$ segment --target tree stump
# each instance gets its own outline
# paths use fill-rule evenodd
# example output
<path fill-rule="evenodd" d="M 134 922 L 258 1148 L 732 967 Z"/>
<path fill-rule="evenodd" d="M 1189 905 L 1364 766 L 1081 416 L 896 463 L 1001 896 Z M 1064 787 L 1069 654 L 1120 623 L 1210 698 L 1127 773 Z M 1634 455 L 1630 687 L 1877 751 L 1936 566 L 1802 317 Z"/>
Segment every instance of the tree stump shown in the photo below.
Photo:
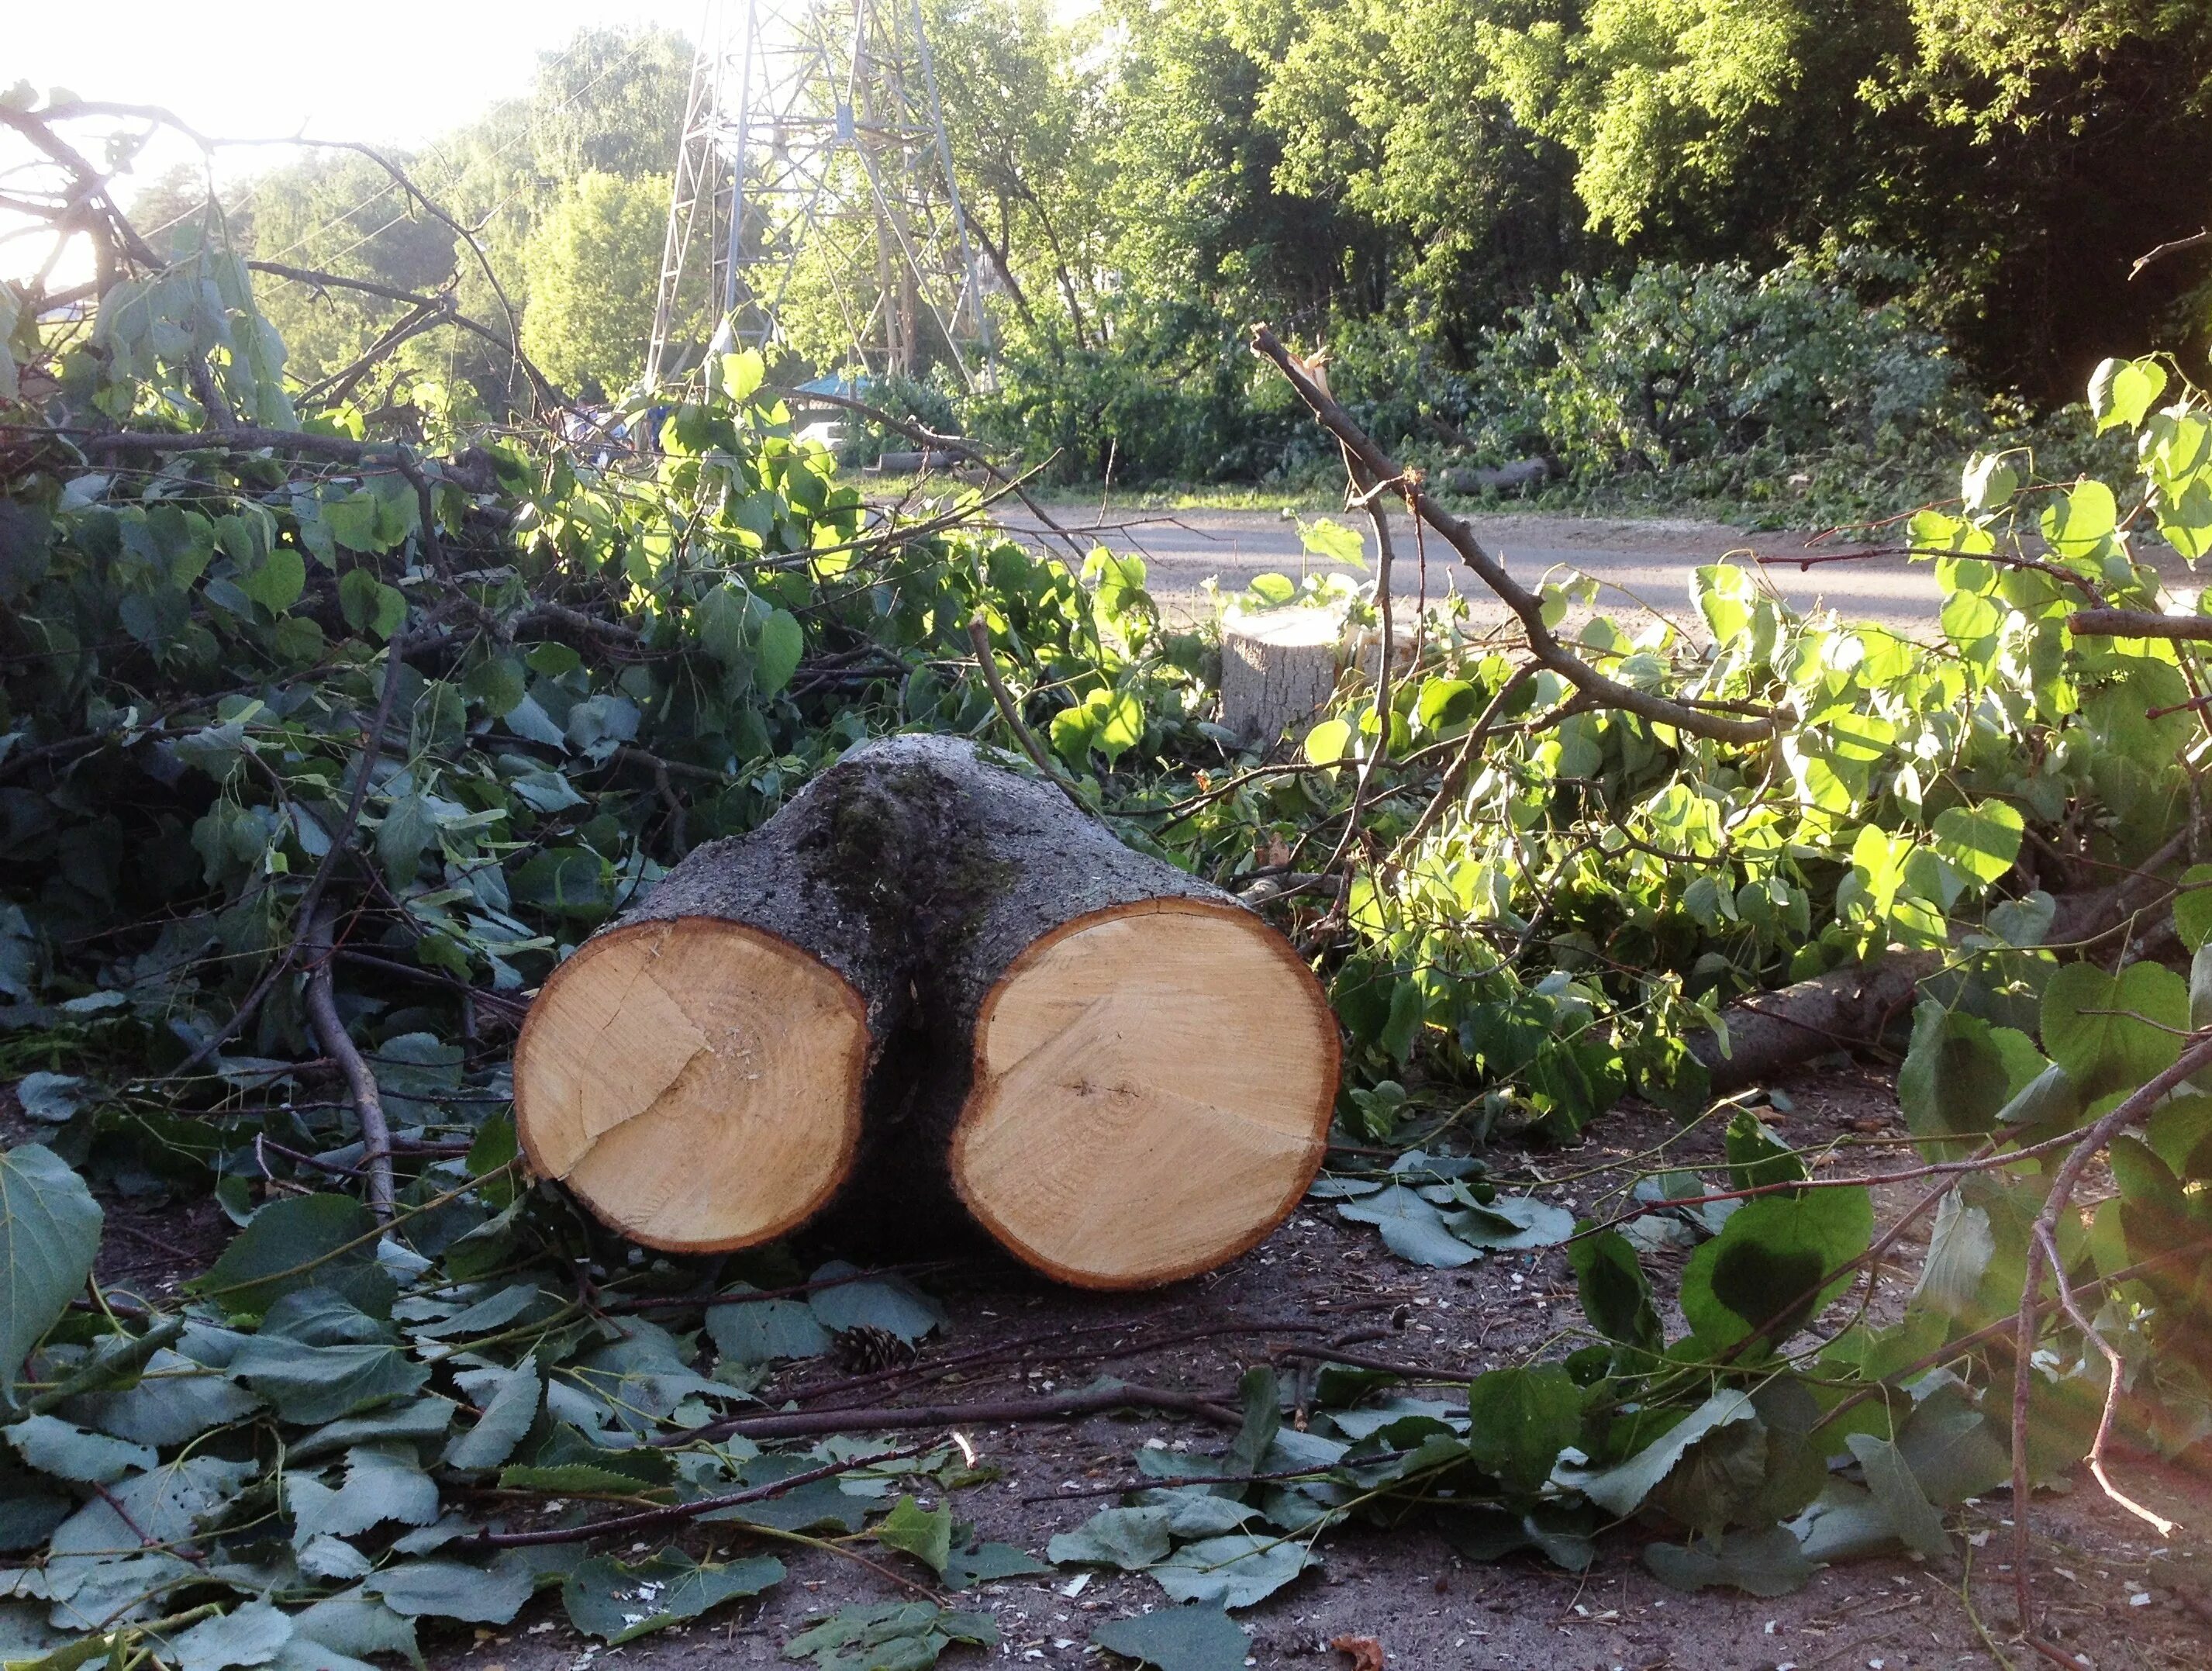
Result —
<path fill-rule="evenodd" d="M 532 1168 L 568 1185 L 600 1218 L 638 1241 L 678 1251 L 751 1246 L 802 1224 L 853 1182 L 869 1190 L 869 1209 L 926 1235 L 963 1218 L 1036 1268 L 1074 1285 L 1120 1289 L 1167 1282 L 1212 1267 L 1261 1240 L 1295 1206 L 1320 1164 L 1336 1089 L 1339 1036 L 1318 981 L 1283 939 L 1231 896 L 1121 842 L 1049 785 L 1006 769 L 962 739 L 913 736 L 862 744 L 811 783 L 761 830 L 696 849 L 640 908 L 587 940 L 546 982 L 525 1026 L 515 1061 L 517 1124 Z"/>
<path fill-rule="evenodd" d="M 1334 694 L 1342 658 L 1344 623 L 1336 611 L 1322 608 L 1286 607 L 1249 614 L 1233 611 L 1224 617 L 1222 629 L 1222 723 L 1246 747 L 1270 747 L 1287 733 L 1299 738 Z"/>

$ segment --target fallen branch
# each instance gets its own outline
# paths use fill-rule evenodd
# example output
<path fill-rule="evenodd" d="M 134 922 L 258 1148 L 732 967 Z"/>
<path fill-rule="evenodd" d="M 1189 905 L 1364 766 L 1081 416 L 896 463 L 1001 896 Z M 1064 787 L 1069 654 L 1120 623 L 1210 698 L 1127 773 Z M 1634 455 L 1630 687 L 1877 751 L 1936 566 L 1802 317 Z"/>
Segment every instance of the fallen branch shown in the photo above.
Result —
<path fill-rule="evenodd" d="M 1090 814 L 1092 811 L 1049 757 L 1025 721 L 998 670 L 985 617 L 978 612 L 969 623 L 969 636 L 976 653 L 980 671 L 996 706 L 1025 755 L 1080 811 Z"/>
<path fill-rule="evenodd" d="M 2109 607 L 2076 611 L 2068 617 L 2068 628 L 2076 637 L 2117 637 L 2179 641 L 2212 641 L 2212 617 L 2176 615 Z"/>
<path fill-rule="evenodd" d="M 336 911 L 332 903 L 320 904 L 310 919 L 302 949 L 308 960 L 304 996 L 310 1027 L 324 1052 L 337 1062 L 346 1079 L 361 1127 L 370 1205 L 379 1218 L 388 1219 L 393 1209 L 394 1194 L 390 1132 L 375 1076 L 353 1042 L 336 1008 L 331 973 Z"/>
<path fill-rule="evenodd" d="M 404 633 L 395 633 L 387 643 L 386 667 L 377 708 L 365 730 L 343 828 L 333 834 L 329 847 L 301 896 L 293 921 L 303 927 L 313 925 L 318 908 L 341 857 L 351 851 L 358 833 L 374 766 L 395 706 L 407 642 Z M 296 932 L 222 1026 L 204 1041 L 168 1078 L 179 1078 L 192 1072 L 246 1025 L 273 987 L 292 966 L 301 949 L 301 937 Z"/>
<path fill-rule="evenodd" d="M 1242 1415 L 1218 1399 L 1139 1385 L 1117 1385 L 1034 1398 L 960 1404 L 847 1408 L 817 1412 L 789 1412 L 728 1419 L 651 1442 L 665 1447 L 732 1437 L 772 1440 L 925 1427 L 975 1425 L 1073 1419 L 1123 1409 L 1145 1409 L 1194 1417 L 1231 1428 L 1241 1426 Z"/>
<path fill-rule="evenodd" d="M 1724 1095 L 1761 1082 L 1831 1050 L 1867 1048 L 1875 1043 L 1889 1018 L 1915 1001 L 1918 987 L 1957 961 L 1950 950 L 1892 951 L 1875 965 L 1849 967 L 1746 999 L 1724 1010 L 1726 1050 L 1719 1030 L 1699 1033 L 1689 1040 L 1691 1054 L 1706 1067 L 1714 1094 Z M 2102 941 L 2172 893 L 2172 883 L 2155 873 L 2187 854 L 2189 836 L 2186 831 L 2169 840 L 2129 875 L 2111 887 L 2060 896 L 2046 944 L 2057 948 L 2082 948 Z"/>
<path fill-rule="evenodd" d="M 810 391 L 805 398 L 852 411 L 880 426 L 897 431 L 927 449 L 939 449 L 970 462 L 1020 499 L 1026 508 L 1079 559 L 1086 548 L 1027 491 L 1024 477 L 1011 476 L 979 447 L 961 438 L 941 435 L 916 422 L 899 417 L 867 403 L 842 396 Z"/>
<path fill-rule="evenodd" d="M 2012 1486 L 2015 1604 L 2021 1629 L 2034 1640 L 2030 1563 L 2033 1549 L 2029 1529 L 2032 1487 L 2028 1453 L 2029 1409 L 2035 1371 L 2034 1355 L 2042 1311 L 2040 1299 L 2044 1261 L 2054 1247 L 2057 1227 L 2088 1165 L 2121 1131 L 2143 1120 L 2169 1094 L 2212 1063 L 2212 1036 L 2203 1036 L 2185 1048 L 2173 1064 L 2135 1091 L 2095 1123 L 2073 1149 L 2054 1180 L 2036 1220 L 2027 1252 L 2027 1267 L 2014 1329 L 2014 1369 L 2011 1413 Z"/>
<path fill-rule="evenodd" d="M 939 1447 L 934 1443 L 876 1455 L 842 1460 L 751 1487 L 570 1527 L 511 1533 L 487 1532 L 459 1540 L 449 1547 L 465 1553 L 580 1542 L 602 1536 L 627 1535 L 695 1520 L 711 1513 L 781 1497 L 803 1486 L 858 1470 L 920 1456 Z"/>
<path fill-rule="evenodd" d="M 1559 674 L 1594 704 L 1618 709 L 1691 735 L 1726 742 L 1753 744 L 1775 736 L 1775 718 L 1731 719 L 1630 686 L 1598 671 L 1563 645 L 1543 619 L 1542 601 L 1518 582 L 1484 549 L 1468 523 L 1437 506 L 1405 468 L 1380 449 L 1326 390 L 1318 386 L 1266 325 L 1253 327 L 1253 350 L 1273 362 L 1324 428 L 1337 440 L 1347 455 L 1376 482 L 1401 480 L 1408 507 L 1455 548 L 1466 567 L 1519 618 L 1530 652 L 1539 664 Z"/>

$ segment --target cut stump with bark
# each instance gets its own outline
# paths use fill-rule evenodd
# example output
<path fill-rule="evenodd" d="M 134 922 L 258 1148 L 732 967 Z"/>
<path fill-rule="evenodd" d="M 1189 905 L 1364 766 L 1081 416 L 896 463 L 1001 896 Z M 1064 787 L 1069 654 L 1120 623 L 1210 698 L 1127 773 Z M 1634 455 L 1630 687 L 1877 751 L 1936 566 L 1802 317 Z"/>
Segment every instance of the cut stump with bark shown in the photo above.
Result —
<path fill-rule="evenodd" d="M 1345 654 L 1345 623 L 1337 611 L 1324 608 L 1285 607 L 1251 614 L 1231 611 L 1222 623 L 1222 724 L 1246 746 L 1270 747 L 1287 733 L 1296 741 L 1334 696 Z"/>
<path fill-rule="evenodd" d="M 637 1241 L 682 1252 L 736 1249 L 784 1234 L 840 1196 L 878 1228 L 891 1220 L 924 1237 L 951 1218 L 978 1226 L 1020 1259 L 1062 1281 L 1109 1289 L 1153 1285 L 1209 1269 L 1261 1240 L 1293 1207 L 1320 1164 L 1337 1085 L 1337 1027 L 1316 980 L 1281 936 L 1227 895 L 1121 842 L 1049 785 L 1007 769 L 962 739 L 907 736 L 861 745 L 820 775 L 761 830 L 695 850 L 639 908 L 591 939 L 546 981 L 517 1045 L 518 1128 L 533 1169 L 565 1182 L 600 1218 Z"/>

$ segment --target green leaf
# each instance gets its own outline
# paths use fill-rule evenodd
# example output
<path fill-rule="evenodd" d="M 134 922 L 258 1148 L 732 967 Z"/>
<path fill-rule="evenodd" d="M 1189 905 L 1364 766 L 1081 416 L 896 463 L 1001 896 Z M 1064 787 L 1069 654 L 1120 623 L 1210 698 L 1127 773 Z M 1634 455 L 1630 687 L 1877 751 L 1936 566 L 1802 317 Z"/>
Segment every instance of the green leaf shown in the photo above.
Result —
<path fill-rule="evenodd" d="M 915 1498 L 903 1495 L 890 1513 L 875 1526 L 872 1535 L 882 1546 L 909 1553 L 941 1575 L 950 1559 L 952 1520 L 951 1506 L 941 1502 L 935 1510 L 923 1511 Z"/>
<path fill-rule="evenodd" d="M 1352 737 L 1351 726 L 1342 719 L 1329 719 L 1317 723 L 1308 731 L 1303 744 L 1304 756 L 1309 763 L 1317 766 L 1332 766 L 1343 760 L 1350 746 Z"/>
<path fill-rule="evenodd" d="M 251 1601 L 228 1613 L 201 1621 L 169 1644 L 167 1656 L 184 1671 L 225 1671 L 225 1668 L 262 1665 L 273 1659 L 294 1636 L 293 1620 L 265 1601 Z"/>
<path fill-rule="evenodd" d="M 14 1407 L 13 1386 L 26 1358 L 83 1287 L 91 1273 L 101 1231 L 102 1212 L 79 1176 L 48 1148 L 28 1143 L 0 1153 L 0 1406 Z"/>
<path fill-rule="evenodd" d="M 294 1517 L 296 1545 L 318 1534 L 343 1538 L 354 1536 L 388 1522 L 410 1526 L 429 1525 L 440 1516 L 438 1486 L 416 1462 L 412 1449 L 363 1447 L 350 1452 L 342 1487 L 325 1486 L 305 1472 L 287 1474 L 284 1484 L 285 1505 Z"/>
<path fill-rule="evenodd" d="M 2174 914 L 2177 932 L 2184 945 L 2194 953 L 2212 938 L 2212 865 L 2192 866 L 2180 877 L 2174 902 Z"/>
<path fill-rule="evenodd" d="M 528 692 L 524 670 L 513 657 L 490 657 L 477 664 L 466 675 L 461 685 L 465 696 L 480 702 L 493 717 L 503 719 L 521 704 Z"/>
<path fill-rule="evenodd" d="M 1363 537 L 1357 530 L 1327 518 L 1316 518 L 1310 520 L 1301 519 L 1298 524 L 1301 542 L 1305 550 L 1328 562 L 1364 570 L 1366 567 Z"/>
<path fill-rule="evenodd" d="M 788 611 L 779 608 L 771 611 L 761 626 L 756 652 L 755 674 L 756 688 L 764 696 L 773 696 L 788 684 L 805 653 L 805 635 L 798 619 Z"/>
<path fill-rule="evenodd" d="M 1580 1303 L 1587 1320 L 1604 1338 L 1643 1352 L 1656 1352 L 1663 1342 L 1662 1330 L 1653 1303 L 1651 1290 L 1632 1244 L 1618 1230 L 1607 1229 L 1588 1234 L 1595 1227 L 1586 1223 L 1577 1225 L 1578 1239 L 1568 1243 L 1567 1257 L 1577 1275 Z"/>
<path fill-rule="evenodd" d="M 263 1207 L 204 1274 L 187 1286 L 215 1302 L 234 1318 L 262 1316 L 288 1294 L 319 1285 L 372 1303 L 380 1289 L 388 1307 L 392 1280 L 376 1267 L 374 1249 L 381 1226 L 366 1205 L 352 1197 L 331 1193 L 285 1198 Z"/>
<path fill-rule="evenodd" d="M 342 498 L 324 502 L 321 507 L 321 521 L 333 538 L 349 550 L 366 552 L 380 550 L 377 532 L 378 499 L 364 490 L 356 490 Z"/>
<path fill-rule="evenodd" d="M 2163 367 L 2152 358 L 2125 361 L 2107 358 L 2096 368 L 2088 386 L 2088 402 L 2100 434 L 2115 427 L 2138 428 L 2168 381 Z"/>
<path fill-rule="evenodd" d="M 1873 1210 L 1869 1192 L 1861 1186 L 1810 1189 L 1798 1200 L 1773 1196 L 1753 1200 L 1730 1216 L 1719 1235 L 1697 1249 L 1685 1269 L 1680 1298 L 1683 1312 L 1703 1347 L 1722 1352 L 1758 1334 L 1771 1351 L 1812 1319 L 1849 1284 L 1842 1268 L 1865 1250 L 1872 1237 Z"/>
<path fill-rule="evenodd" d="M 1008 1577 L 1049 1572 L 1050 1566 L 1037 1560 L 1017 1546 L 998 1542 L 984 1542 L 967 1550 L 955 1550 L 941 1576 L 945 1589 L 957 1590 Z"/>
<path fill-rule="evenodd" d="M 2010 1093 L 2004 1059 L 1988 1023 L 1931 999 L 1923 1000 L 1915 1011 L 1911 1043 L 1898 1079 L 1898 1100 L 1908 1127 L 1918 1137 L 1941 1139 L 1986 1133 L 1995 1126 Z M 1925 1152 L 1936 1161 L 1960 1158 L 1965 1150 L 1956 1142 L 1932 1141 L 1924 1145 Z"/>
<path fill-rule="evenodd" d="M 583 1562 L 569 1574 L 563 1585 L 562 1601 L 575 1629 L 614 1646 L 702 1615 L 727 1601 L 757 1595 L 782 1581 L 787 1573 L 782 1563 L 771 1557 L 756 1557 L 718 1564 L 696 1562 L 681 1553 L 668 1551 L 633 1566 L 604 1557 Z"/>
<path fill-rule="evenodd" d="M 397 1344 L 374 1342 L 313 1346 L 278 1335 L 261 1334 L 242 1345 L 228 1370 L 270 1402 L 283 1419 L 308 1425 L 331 1421 L 416 1392 L 429 1379 L 429 1365 L 410 1359 Z"/>
<path fill-rule="evenodd" d="M 2041 521 L 2045 538 L 2061 556 L 2080 559 L 2097 556 L 2118 528 L 2118 505 L 2112 489 L 2102 482 L 2086 478 L 2046 511 Z"/>
<path fill-rule="evenodd" d="M 407 600 L 399 591 L 380 581 L 372 572 L 362 567 L 349 570 L 339 580 L 338 595 L 342 616 L 353 630 L 386 641 L 405 623 Z"/>
<path fill-rule="evenodd" d="M 1954 1189 L 1939 1203 L 1928 1249 L 1913 1295 L 1914 1303 L 1961 1322 L 1976 1314 L 1976 1297 L 1995 1254 L 1995 1241 L 1985 1209 L 1966 1206 Z"/>
<path fill-rule="evenodd" d="M 822 1326 L 836 1334 L 862 1327 L 880 1329 L 911 1344 L 933 1331 L 944 1328 L 947 1319 L 941 1304 L 897 1275 L 875 1275 L 817 1288 L 810 1298 L 811 1309 Z M 830 1261 L 814 1270 L 809 1281 L 827 1284 L 835 1279 L 858 1276 L 859 1268 L 844 1261 Z"/>
<path fill-rule="evenodd" d="M 393 1611 L 358 1588 L 317 1602 L 293 1617 L 295 1636 L 348 1656 L 364 1658 L 372 1654 L 392 1652 L 403 1654 L 419 1664 L 415 1627 L 411 1619 Z"/>
<path fill-rule="evenodd" d="M 184 1443 L 216 1427 L 231 1423 L 260 1407 L 261 1401 L 249 1390 L 223 1378 L 220 1373 L 173 1351 L 155 1351 L 145 1363 L 145 1379 L 136 1386 L 71 1401 L 67 1408 L 72 1418 L 108 1433 L 148 1446 L 167 1446 Z"/>
<path fill-rule="evenodd" d="M 379 1597 L 393 1611 L 408 1618 L 430 1616 L 495 1625 L 510 1623 L 531 1595 L 533 1587 L 529 1571 L 518 1565 L 498 1566 L 488 1571 L 451 1561 L 422 1560 L 386 1568 L 362 1581 L 361 1592 Z"/>
<path fill-rule="evenodd" d="M 1253 1606 L 1296 1578 L 1309 1564 L 1309 1548 L 1304 1540 L 1291 1536 L 1271 1536 L 1240 1532 L 1186 1543 L 1149 1571 L 1172 1601 L 1214 1602 L 1228 1609 Z"/>
<path fill-rule="evenodd" d="M 1224 1456 L 1223 1472 L 1241 1474 L 1256 1474 L 1281 1427 L 1281 1393 L 1273 1369 L 1261 1364 L 1247 1370 L 1240 1381 L 1240 1400 L 1243 1421 L 1237 1437 Z"/>
<path fill-rule="evenodd" d="M 1134 1619 L 1109 1621 L 1091 1632 L 1091 1644 L 1164 1671 L 1242 1671 L 1252 1646 L 1244 1632 L 1218 1607 L 1195 1603 L 1178 1607 L 1156 1610 Z"/>
<path fill-rule="evenodd" d="M 413 883 L 424 850 L 437 840 L 439 825 L 435 814 L 425 797 L 418 793 L 404 795 L 392 801 L 378 827 L 376 841 L 379 859 L 394 890 L 403 890 Z"/>
<path fill-rule="evenodd" d="M 153 1448 L 113 1438 L 46 1414 L 31 1416 L 0 1431 L 27 1465 L 44 1474 L 83 1485 L 110 1485 L 129 1474 L 153 1468 L 159 1458 Z"/>
<path fill-rule="evenodd" d="M 1676 1590 L 1695 1591 L 1716 1585 L 1734 1588 L 1759 1597 L 1774 1597 L 1795 1592 L 1808 1581 L 1814 1570 L 1796 1537 L 1783 1526 L 1772 1525 L 1753 1531 L 1735 1531 L 1685 1546 L 1655 1541 L 1643 1552 L 1645 1565 L 1660 1580 Z"/>
<path fill-rule="evenodd" d="M 674 1469 L 666 1450 L 641 1447 L 617 1449 L 595 1445 L 572 1425 L 558 1423 L 527 1461 L 504 1467 L 499 1478 L 502 1488 L 556 1493 L 633 1494 L 667 1486 L 674 1479 Z"/>
<path fill-rule="evenodd" d="M 2012 453 L 2001 452 L 1972 453 L 1962 474 L 1962 494 L 1967 511 L 1979 517 L 1998 511 L 2009 502 L 2019 486 L 2019 472 L 2010 461 Z"/>
<path fill-rule="evenodd" d="M 766 372 L 764 357 L 759 349 L 748 348 L 721 355 L 720 363 L 724 396 L 732 403 L 744 403 L 762 386 Z"/>
<path fill-rule="evenodd" d="M 1097 1512 L 1076 1530 L 1054 1534 L 1048 1545 L 1047 1555 L 1053 1563 L 1113 1566 L 1130 1571 L 1149 1568 L 1165 1558 L 1170 1551 L 1170 1510 L 1162 1506 L 1109 1508 Z"/>
<path fill-rule="evenodd" d="M 368 1316 L 332 1291 L 317 1288 L 290 1292 L 270 1309 L 259 1333 L 238 1344 L 225 1370 L 267 1399 L 285 1419 L 312 1425 L 331 1422 L 417 1392 L 429 1376 L 430 1365 L 409 1358 L 398 1345 L 388 1325 Z"/>
<path fill-rule="evenodd" d="M 783 1652 L 787 1659 L 816 1659 L 820 1671 L 924 1671 L 955 1643 L 988 1648 L 998 1646 L 1000 1637 L 995 1623 L 985 1614 L 944 1609 L 927 1601 L 850 1605 L 787 1643 Z"/>
<path fill-rule="evenodd" d="M 15 1096 L 25 1117 L 47 1124 L 64 1124 L 76 1115 L 82 1105 L 87 1084 L 80 1076 L 47 1072 L 27 1073 L 15 1085 Z"/>
<path fill-rule="evenodd" d="M 1115 692 L 1109 696 L 1097 692 L 1090 701 L 1100 708 L 1098 724 L 1093 738 L 1093 745 L 1105 756 L 1109 766 L 1142 739 L 1146 723 L 1144 708 L 1133 695 L 1126 690 Z"/>
<path fill-rule="evenodd" d="M 2069 963 L 2057 970 L 2044 987 L 2040 1021 L 2043 1045 L 2049 1056 L 2093 1097 L 2106 1091 L 2138 1086 L 2173 1063 L 2190 1024 L 2189 989 L 2183 978 L 2154 962 L 2132 963 L 2115 978 L 2088 963 Z"/>
<path fill-rule="evenodd" d="M 1865 1473 L 1867 1486 L 1875 1501 L 1905 1546 L 1930 1560 L 1948 1559 L 1952 1548 L 1940 1514 L 1930 1504 L 1895 1443 L 1865 1432 L 1847 1435 L 1846 1443 Z"/>
<path fill-rule="evenodd" d="M 1634 1514 L 1692 1447 L 1712 1434 L 1735 1423 L 1757 1419 L 1752 1395 L 1734 1389 L 1716 1393 L 1673 1427 L 1638 1451 L 1608 1469 L 1561 1469 L 1559 1478 L 1600 1507 L 1620 1519 Z"/>
<path fill-rule="evenodd" d="M 833 1336 L 805 1299 L 752 1299 L 743 1303 L 709 1306 L 705 1314 L 706 1328 L 723 1359 L 743 1364 L 817 1357 L 830 1349 Z M 725 1291 L 733 1296 L 754 1293 L 750 1285 L 735 1284 Z"/>
<path fill-rule="evenodd" d="M 1723 1137 L 1731 1188 L 1746 1191 L 1782 1184 L 1801 1183 L 1810 1177 L 1809 1170 L 1797 1153 L 1775 1139 L 1764 1123 L 1750 1109 L 1743 1109 L 1730 1122 Z"/>
<path fill-rule="evenodd" d="M 1560 1364 L 1493 1370 L 1477 1376 L 1469 1388 L 1468 1449 L 1477 1463 L 1514 1496 L 1534 1496 L 1549 1478 L 1562 1450 L 1575 1443 L 1580 1433 L 1584 1394 Z"/>
<path fill-rule="evenodd" d="M 1377 1225 L 1386 1247 L 1401 1257 L 1431 1268 L 1458 1268 L 1480 1257 L 1480 1251 L 1452 1234 L 1437 1208 L 1403 1185 L 1394 1184 L 1370 1196 L 1340 1204 L 1339 1216 L 1350 1222 Z"/>
<path fill-rule="evenodd" d="M 2003 878 L 2015 862 L 2023 841 L 2024 822 L 2020 812 L 2006 802 L 1991 799 L 1973 807 L 1953 807 L 1939 814 L 1934 821 L 1936 852 L 1986 886 Z"/>
<path fill-rule="evenodd" d="M 535 1423 L 542 1402 L 543 1382 L 535 1358 L 526 1358 L 509 1370 L 484 1372 L 489 1379 L 471 1384 L 472 1395 L 483 1398 L 486 1385 L 491 1388 L 477 1424 L 465 1433 L 456 1436 L 445 1451 L 444 1461 L 450 1467 L 465 1470 L 489 1469 L 506 1462 Z"/>
<path fill-rule="evenodd" d="M 254 569 L 240 575 L 238 584 L 247 595 L 274 615 L 283 615 L 303 593 L 306 577 L 305 562 L 299 552 L 286 546 L 272 550 Z"/>

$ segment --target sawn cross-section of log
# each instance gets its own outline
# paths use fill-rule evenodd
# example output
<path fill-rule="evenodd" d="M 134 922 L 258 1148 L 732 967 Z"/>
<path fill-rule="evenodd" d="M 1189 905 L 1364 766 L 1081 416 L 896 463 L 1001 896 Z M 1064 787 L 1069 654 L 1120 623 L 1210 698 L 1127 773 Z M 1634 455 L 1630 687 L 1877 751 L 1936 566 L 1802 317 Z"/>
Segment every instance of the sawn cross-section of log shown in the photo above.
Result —
<path fill-rule="evenodd" d="M 1336 1024 L 1315 977 L 1279 934 L 1227 895 L 1122 843 L 1050 786 L 1004 768 L 962 739 L 908 736 L 862 745 L 823 774 L 758 832 L 700 848 L 663 881 L 647 902 L 580 947 L 538 995 L 516 1054 L 517 1121 L 530 1163 L 634 1240 L 685 1252 L 747 1246 L 788 1231 L 842 1193 L 879 1230 L 889 1219 L 917 1232 L 964 1217 L 1041 1272 L 1085 1286 L 1148 1286 L 1208 1269 L 1261 1240 L 1293 1206 L 1320 1164 L 1338 1079 Z"/>

